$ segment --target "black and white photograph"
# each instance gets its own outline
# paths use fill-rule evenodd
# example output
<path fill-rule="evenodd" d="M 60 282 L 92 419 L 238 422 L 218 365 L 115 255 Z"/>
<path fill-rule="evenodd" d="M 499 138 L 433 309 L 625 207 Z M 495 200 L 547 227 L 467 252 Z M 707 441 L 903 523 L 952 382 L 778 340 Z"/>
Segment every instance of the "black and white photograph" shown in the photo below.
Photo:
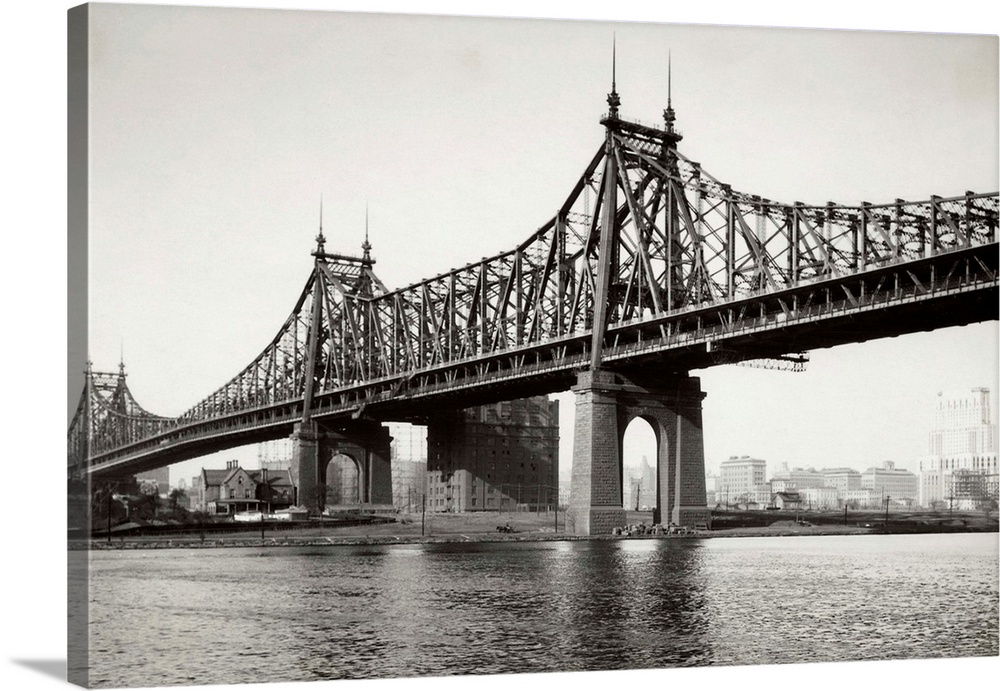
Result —
<path fill-rule="evenodd" d="M 59 129 L 50 181 L 16 238 L 11 286 L 10 394 L 29 390 L 12 460 L 33 467 L 12 511 L 13 564 L 45 562 L 9 576 L 9 678 L 30 689 L 61 680 L 88 688 L 336 687 L 344 682 L 427 688 L 459 684 L 799 687 L 988 685 L 1000 658 L 998 523 L 1000 67 L 995 9 L 952 25 L 926 11 L 804 18 L 763 2 L 760 14 L 607 8 L 427 6 L 270 3 L 263 6 L 90 3 L 46 12 L 61 73 L 51 119 Z M 48 411 L 66 391 L 66 474 Z M 979 4 L 961 2 L 937 12 L 969 15 Z"/>

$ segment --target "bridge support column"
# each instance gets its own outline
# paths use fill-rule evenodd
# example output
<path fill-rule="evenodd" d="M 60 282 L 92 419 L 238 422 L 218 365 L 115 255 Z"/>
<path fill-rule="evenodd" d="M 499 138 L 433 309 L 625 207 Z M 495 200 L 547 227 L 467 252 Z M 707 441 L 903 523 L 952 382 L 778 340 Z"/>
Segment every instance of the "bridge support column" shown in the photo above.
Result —
<path fill-rule="evenodd" d="M 622 498 L 621 437 L 618 431 L 616 392 L 613 373 L 596 370 L 579 373 L 575 393 L 575 416 L 570 504 L 568 518 L 570 530 L 580 535 L 610 534 L 613 528 L 626 524 Z"/>
<path fill-rule="evenodd" d="M 710 513 L 706 505 L 701 407 L 703 396 L 698 378 L 681 377 L 660 381 L 654 386 L 639 385 L 616 373 L 597 370 L 581 373 L 573 390 L 576 395 L 574 442 L 569 522 L 570 531 L 582 535 L 607 534 L 626 523 L 622 491 L 622 443 L 626 427 L 636 416 L 644 419 L 653 427 L 657 445 L 657 508 L 653 521 L 690 525 L 709 522 Z"/>
<path fill-rule="evenodd" d="M 375 420 L 357 420 L 330 431 L 323 437 L 320 472 L 324 481 L 326 505 L 331 506 L 344 499 L 334 488 L 330 465 L 334 458 L 342 455 L 350 458 L 357 470 L 358 486 L 358 503 L 370 509 L 391 510 L 393 505 L 390 444 L 392 439 L 387 429 Z"/>
<path fill-rule="evenodd" d="M 310 515 L 319 515 L 327 505 L 327 500 L 330 489 L 326 484 L 331 460 L 338 455 L 348 456 L 354 463 L 357 471 L 358 493 L 354 505 L 371 509 L 387 510 L 392 508 L 392 488 L 390 447 L 391 437 L 387 429 L 375 420 L 355 420 L 339 425 L 334 429 L 328 429 L 311 421 L 296 424 L 291 438 L 295 442 L 292 463 L 292 479 L 297 491 L 297 502 L 309 510 Z"/>
<path fill-rule="evenodd" d="M 322 493 L 319 486 L 320 442 L 321 435 L 315 421 L 296 423 L 291 438 L 294 444 L 291 468 L 292 481 L 296 491 L 296 503 L 308 509 L 310 515 L 319 515 L 323 510 Z"/>

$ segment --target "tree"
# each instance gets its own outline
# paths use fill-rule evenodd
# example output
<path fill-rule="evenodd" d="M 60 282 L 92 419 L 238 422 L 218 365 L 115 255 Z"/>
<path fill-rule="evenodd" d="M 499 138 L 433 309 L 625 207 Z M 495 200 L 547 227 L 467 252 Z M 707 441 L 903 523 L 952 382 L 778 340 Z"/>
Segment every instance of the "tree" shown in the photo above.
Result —
<path fill-rule="evenodd" d="M 139 486 L 132 477 L 127 479 L 94 481 L 91 488 L 91 519 L 93 528 L 103 528 L 110 524 L 117 524 L 128 519 L 130 515 L 129 504 L 134 501 L 139 494 Z"/>
<path fill-rule="evenodd" d="M 197 525 L 199 529 L 200 540 L 204 543 L 205 537 L 205 533 L 204 528 L 205 524 L 211 522 L 211 518 L 208 513 L 202 510 L 199 510 L 192 512 L 188 515 L 188 519 Z"/>
<path fill-rule="evenodd" d="M 154 481 L 143 480 L 139 487 L 139 494 L 137 500 L 134 504 L 135 517 L 148 520 L 156 517 L 159 504 L 158 484 Z"/>
<path fill-rule="evenodd" d="M 169 496 L 171 512 L 176 514 L 183 500 L 187 498 L 187 493 L 182 488 L 175 488 L 170 491 Z"/>
<path fill-rule="evenodd" d="M 984 518 L 988 520 L 993 512 L 998 509 L 998 501 L 996 498 L 988 497 L 982 497 L 978 502 L 978 508 L 984 512 Z"/>

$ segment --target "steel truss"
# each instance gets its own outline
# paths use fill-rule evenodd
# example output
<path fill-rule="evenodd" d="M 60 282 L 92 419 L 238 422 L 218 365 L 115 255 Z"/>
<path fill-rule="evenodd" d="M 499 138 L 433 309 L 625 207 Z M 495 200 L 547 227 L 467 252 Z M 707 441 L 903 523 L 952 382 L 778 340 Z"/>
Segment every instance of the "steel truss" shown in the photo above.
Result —
<path fill-rule="evenodd" d="M 236 431 L 287 429 L 297 418 L 358 414 L 388 403 L 606 365 L 616 366 L 672 360 L 676 370 L 768 358 L 796 370 L 807 348 L 861 340 L 880 333 L 868 312 L 986 291 L 996 296 L 998 193 L 852 206 L 785 204 L 737 191 L 679 153 L 671 118 L 662 130 L 618 119 L 616 107 L 603 121 L 607 136 L 556 214 L 516 248 L 397 290 L 388 290 L 375 274 L 366 239 L 363 258 L 325 253 L 320 233 L 312 271 L 288 319 L 262 353 L 238 375 L 175 420 L 144 414 L 119 416 L 121 428 L 92 415 L 88 455 L 100 464 L 147 454 L 159 446 L 178 447 Z M 939 326 L 901 308 L 909 321 L 895 329 L 900 333 Z M 870 330 L 828 331 L 847 315 Z M 70 455 L 79 458 L 83 438 L 71 431 Z M 969 319 L 997 318 L 994 305 Z M 818 322 L 824 322 L 825 337 L 814 336 Z"/>
<path fill-rule="evenodd" d="M 84 388 L 68 433 L 68 463 L 71 474 L 80 474 L 83 461 L 103 449 L 125 447 L 156 436 L 174 424 L 175 420 L 148 412 L 137 403 L 127 386 L 124 364 L 120 364 L 118 373 L 95 372 L 88 363 Z"/>

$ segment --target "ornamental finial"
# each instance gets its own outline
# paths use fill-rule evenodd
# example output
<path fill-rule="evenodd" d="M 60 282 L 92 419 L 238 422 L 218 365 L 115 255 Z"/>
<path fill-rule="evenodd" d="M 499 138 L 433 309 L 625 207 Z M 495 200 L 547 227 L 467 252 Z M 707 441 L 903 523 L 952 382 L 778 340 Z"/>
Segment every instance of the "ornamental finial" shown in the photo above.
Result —
<path fill-rule="evenodd" d="M 325 238 L 323 234 L 323 200 L 321 195 L 320 213 L 319 232 L 315 239 L 317 244 L 316 254 L 320 254 L 324 253 Z"/>
<path fill-rule="evenodd" d="M 672 107 L 671 93 L 672 87 L 672 69 L 670 52 L 668 50 L 668 103 L 667 108 L 663 111 L 663 115 L 665 124 L 665 128 L 668 133 L 673 134 L 674 132 L 674 123 L 676 119 L 674 111 Z"/>
<path fill-rule="evenodd" d="M 370 260 L 370 255 L 371 245 L 369 241 L 369 216 L 368 205 L 366 202 L 365 234 L 365 238 L 362 244 L 363 254 L 365 260 Z"/>
<path fill-rule="evenodd" d="M 616 90 L 616 38 L 613 33 L 613 59 L 612 82 L 612 91 L 607 95 L 607 100 L 609 107 L 609 117 L 614 119 L 618 117 L 618 108 L 621 102 L 618 94 Z"/>

